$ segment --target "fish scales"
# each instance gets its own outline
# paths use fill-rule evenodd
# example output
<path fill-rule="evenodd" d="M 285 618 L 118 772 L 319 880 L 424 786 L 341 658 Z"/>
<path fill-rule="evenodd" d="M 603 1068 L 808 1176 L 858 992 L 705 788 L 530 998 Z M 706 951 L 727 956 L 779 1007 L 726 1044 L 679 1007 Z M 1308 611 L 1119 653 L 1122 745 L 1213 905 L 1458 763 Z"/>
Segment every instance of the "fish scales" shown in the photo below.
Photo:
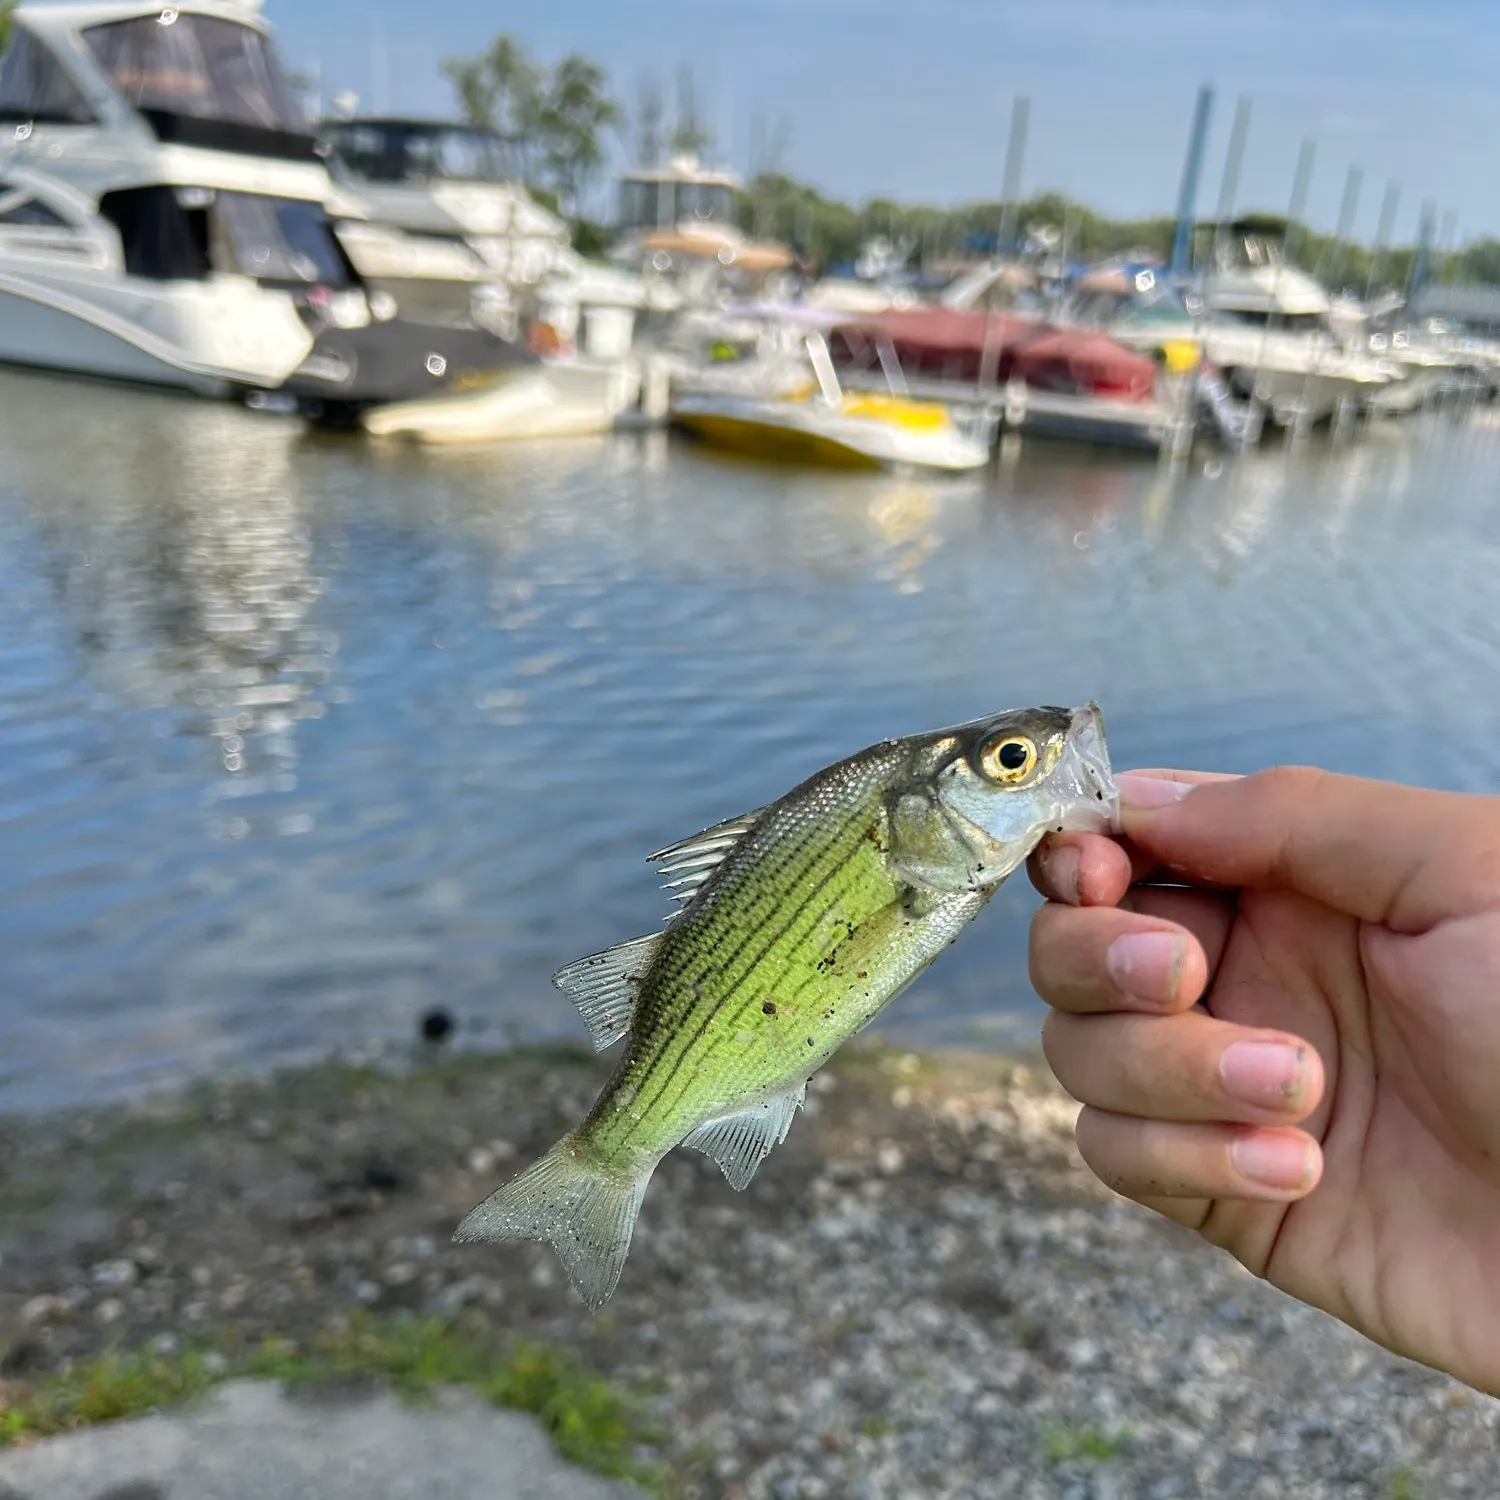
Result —
<path fill-rule="evenodd" d="M 1115 828 L 1117 805 L 1098 709 L 1017 709 L 949 729 L 883 742 L 820 771 L 759 812 L 734 818 L 653 857 L 688 899 L 663 930 L 560 969 L 555 982 L 574 997 L 598 1048 L 626 1037 L 625 1051 L 591 1111 L 549 1154 L 473 1209 L 455 1234 L 458 1239 L 544 1239 L 554 1244 L 583 1300 L 597 1309 L 617 1284 L 645 1188 L 658 1161 L 678 1144 L 712 1155 L 733 1187 L 743 1188 L 789 1128 L 810 1076 L 913 981 L 962 931 L 1050 828 Z"/>
<path fill-rule="evenodd" d="M 639 1024 L 616 1076 L 618 1087 L 636 1091 L 626 1118 L 659 1107 L 668 1118 L 644 1136 L 625 1127 L 614 1143 L 652 1149 L 681 1116 L 693 1114 L 693 1094 L 700 1106 L 722 1102 L 724 1090 L 706 1090 L 691 1064 L 712 1054 L 729 1058 L 737 1086 L 763 1089 L 787 1081 L 808 1059 L 808 1035 L 828 1037 L 825 994 L 843 999 L 841 978 L 820 965 L 869 918 L 895 900 L 899 890 L 877 845 L 882 814 L 882 779 L 874 776 L 829 789 L 823 805 L 840 819 L 833 832 L 796 806 L 773 812 L 736 850 L 716 883 L 703 891 L 664 938 L 662 948 L 641 986 Z M 608 1132 L 617 1088 L 607 1087 L 592 1116 Z M 748 1029 L 764 1033 L 760 1045 L 750 1050 L 738 1033 Z"/>

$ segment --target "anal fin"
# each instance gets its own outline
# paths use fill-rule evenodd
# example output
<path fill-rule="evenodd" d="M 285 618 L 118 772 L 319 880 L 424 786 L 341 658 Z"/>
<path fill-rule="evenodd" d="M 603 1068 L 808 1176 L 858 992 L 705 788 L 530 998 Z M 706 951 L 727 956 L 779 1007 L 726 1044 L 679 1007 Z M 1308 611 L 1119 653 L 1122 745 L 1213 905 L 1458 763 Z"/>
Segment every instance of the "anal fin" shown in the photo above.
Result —
<path fill-rule="evenodd" d="M 732 1187 L 741 1191 L 748 1186 L 765 1157 L 785 1139 L 796 1111 L 805 1101 L 806 1087 L 805 1082 L 788 1093 L 772 1096 L 742 1110 L 704 1123 L 684 1138 L 682 1144 L 702 1152 L 715 1160 Z"/>
<path fill-rule="evenodd" d="M 604 951 L 576 960 L 554 973 L 552 983 L 570 997 L 584 1020 L 596 1051 L 604 1051 L 627 1034 L 635 1005 L 638 980 L 648 969 L 664 933 L 654 933 L 622 942 Z"/>

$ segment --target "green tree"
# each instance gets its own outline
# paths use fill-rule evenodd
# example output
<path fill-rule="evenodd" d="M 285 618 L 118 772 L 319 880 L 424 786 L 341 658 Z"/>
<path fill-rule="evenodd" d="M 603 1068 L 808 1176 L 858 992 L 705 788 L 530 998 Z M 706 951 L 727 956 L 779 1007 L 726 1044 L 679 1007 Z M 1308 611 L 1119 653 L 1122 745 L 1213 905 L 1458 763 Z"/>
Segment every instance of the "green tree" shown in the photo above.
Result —
<path fill-rule="evenodd" d="M 482 54 L 469 59 L 448 59 L 441 68 L 453 87 L 465 119 L 475 127 L 496 133 L 508 144 L 519 176 L 529 185 L 539 185 L 544 158 L 542 138 L 545 88 L 545 75 L 530 62 L 519 42 L 503 34 Z"/>
<path fill-rule="evenodd" d="M 619 107 L 606 93 L 607 76 L 600 65 L 578 54 L 569 54 L 550 71 L 534 64 L 514 37 L 502 34 L 484 52 L 472 58 L 448 59 L 442 65 L 465 119 L 475 127 L 494 132 L 506 142 L 517 175 L 532 191 L 551 191 L 569 212 L 577 213 L 582 194 L 604 161 L 603 133 L 620 121 Z"/>
<path fill-rule="evenodd" d="M 0 0 L 0 52 L 3 52 L 8 42 L 11 28 L 11 17 L 18 4 L 18 0 Z"/>
<path fill-rule="evenodd" d="M 577 54 L 570 54 L 556 66 L 546 88 L 538 118 L 544 161 L 551 185 L 569 212 L 577 215 L 584 190 L 604 161 L 602 133 L 620 121 L 620 107 L 605 94 L 606 76 L 601 66 Z"/>

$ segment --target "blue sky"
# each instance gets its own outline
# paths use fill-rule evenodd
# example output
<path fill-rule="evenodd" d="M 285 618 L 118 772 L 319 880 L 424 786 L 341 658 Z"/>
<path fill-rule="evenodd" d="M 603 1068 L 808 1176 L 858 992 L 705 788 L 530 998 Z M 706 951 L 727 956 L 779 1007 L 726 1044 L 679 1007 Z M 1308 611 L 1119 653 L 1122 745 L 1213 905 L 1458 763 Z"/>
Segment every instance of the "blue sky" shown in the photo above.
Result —
<path fill-rule="evenodd" d="M 575 48 L 599 59 L 627 98 L 642 74 L 692 60 L 725 157 L 745 169 L 753 116 L 783 117 L 791 127 L 785 166 L 829 192 L 858 200 L 878 193 L 942 204 L 998 195 L 1011 99 L 1019 91 L 1032 99 L 1025 187 L 1057 187 L 1110 214 L 1169 211 L 1174 202 L 1196 88 L 1209 82 L 1218 96 L 1199 209 L 1215 204 L 1235 97 L 1247 94 L 1254 107 L 1239 206 L 1286 208 L 1300 140 L 1310 135 L 1319 147 L 1309 210 L 1315 223 L 1331 228 L 1349 164 L 1366 171 L 1356 234 L 1372 238 L 1387 180 L 1403 188 L 1396 238 L 1413 239 L 1422 200 L 1457 213 L 1459 238 L 1500 231 L 1500 11 L 1491 0 L 1222 0 L 634 0 L 554 0 L 510 6 L 486 0 L 266 0 L 266 12 L 292 65 L 321 64 L 327 87 L 358 90 L 364 107 L 431 113 L 449 109 L 440 59 L 477 50 L 497 32 L 509 30 L 546 61 Z"/>

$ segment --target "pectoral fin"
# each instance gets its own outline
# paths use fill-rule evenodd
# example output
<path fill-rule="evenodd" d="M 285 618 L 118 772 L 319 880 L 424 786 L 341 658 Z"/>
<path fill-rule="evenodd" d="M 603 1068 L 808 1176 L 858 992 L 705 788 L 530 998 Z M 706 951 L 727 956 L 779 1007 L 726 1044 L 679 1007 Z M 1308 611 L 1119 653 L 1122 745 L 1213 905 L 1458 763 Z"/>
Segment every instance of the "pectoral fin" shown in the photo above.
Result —
<path fill-rule="evenodd" d="M 765 1099 L 741 1111 L 706 1122 L 684 1138 L 682 1144 L 702 1152 L 717 1162 L 732 1187 L 741 1191 L 748 1186 L 762 1162 L 774 1148 L 785 1140 L 795 1113 L 805 1100 L 806 1086 L 804 1082 L 792 1091 Z"/>
<path fill-rule="evenodd" d="M 553 976 L 554 985 L 568 995 L 582 1015 L 596 1051 L 603 1051 L 627 1034 L 633 1014 L 639 979 L 646 971 L 664 934 L 654 933 L 623 942 L 607 950 L 580 959 L 559 969 Z"/>

